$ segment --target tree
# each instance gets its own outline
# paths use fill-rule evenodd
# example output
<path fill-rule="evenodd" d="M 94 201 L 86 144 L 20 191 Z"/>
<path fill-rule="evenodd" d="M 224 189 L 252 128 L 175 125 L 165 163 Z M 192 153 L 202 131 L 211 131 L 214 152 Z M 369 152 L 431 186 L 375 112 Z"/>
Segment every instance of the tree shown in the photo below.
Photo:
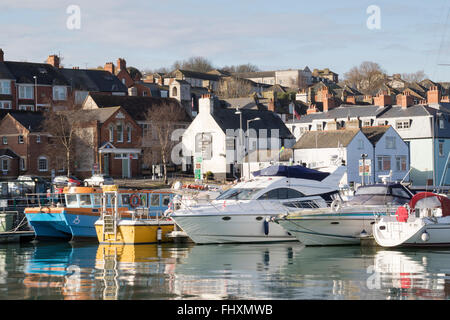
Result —
<path fill-rule="evenodd" d="M 70 176 L 72 171 L 75 160 L 75 152 L 76 132 L 80 124 L 78 120 L 78 110 L 74 103 L 69 103 L 66 110 L 56 110 L 51 102 L 49 109 L 43 113 L 44 117 L 42 126 L 49 135 L 49 142 L 46 146 L 46 152 L 52 155 L 51 160 L 54 166 L 58 165 L 58 160 L 63 159 L 67 172 L 67 176 Z M 68 101 L 73 101 L 72 99 L 68 99 Z"/>
<path fill-rule="evenodd" d="M 172 133 L 177 127 L 181 123 L 186 120 L 187 114 L 183 107 L 175 103 L 169 103 L 165 101 L 158 105 L 154 105 L 145 113 L 145 122 L 150 125 L 151 130 L 147 130 L 147 134 L 144 138 L 143 148 L 144 154 L 143 161 L 149 164 L 149 162 L 153 164 L 157 157 L 156 155 L 160 155 L 160 161 L 162 162 L 164 170 L 163 174 L 165 183 L 167 183 L 167 165 L 169 161 L 172 149 L 179 141 L 172 141 L 171 137 Z M 156 139 L 149 141 L 149 135 L 153 136 L 153 130 L 155 133 Z"/>
<path fill-rule="evenodd" d="M 246 64 L 236 65 L 226 66 L 221 69 L 223 70 L 232 73 L 238 73 L 255 72 L 260 71 L 259 67 L 258 67 L 255 65 L 248 63 Z"/>
<path fill-rule="evenodd" d="M 214 68 L 212 64 L 207 58 L 199 56 L 195 56 L 197 57 L 192 57 L 182 61 L 175 61 L 172 67 L 174 69 L 179 69 L 192 71 L 203 72 L 208 72 L 214 69 Z"/>
<path fill-rule="evenodd" d="M 360 63 L 360 66 L 356 66 L 351 69 L 346 73 L 344 75 L 345 78 L 344 83 L 353 88 L 365 94 L 369 94 L 373 95 L 377 93 L 380 88 L 384 83 L 386 79 L 386 75 L 378 63 L 367 61 Z"/>
<path fill-rule="evenodd" d="M 411 83 L 412 82 L 419 82 L 427 78 L 427 76 L 422 69 L 413 73 L 403 73 L 401 77 L 404 80 Z"/>
<path fill-rule="evenodd" d="M 219 85 L 217 92 L 218 97 L 224 99 L 231 98 L 248 97 L 255 91 L 249 80 L 243 79 L 235 77 L 227 77 L 220 80 Z"/>

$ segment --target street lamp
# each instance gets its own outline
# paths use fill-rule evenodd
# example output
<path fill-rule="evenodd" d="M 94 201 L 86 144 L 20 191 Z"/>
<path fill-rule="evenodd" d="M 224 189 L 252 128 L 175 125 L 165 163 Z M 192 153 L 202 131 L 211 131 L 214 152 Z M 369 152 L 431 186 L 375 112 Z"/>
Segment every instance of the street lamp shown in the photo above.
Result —
<path fill-rule="evenodd" d="M 35 81 L 35 91 L 34 89 L 35 93 L 35 106 L 34 110 L 37 111 L 38 111 L 37 108 L 37 76 L 33 76 L 33 77 Z"/>
<path fill-rule="evenodd" d="M 242 120 L 242 112 L 239 108 L 239 104 L 236 108 L 235 114 L 239 114 L 240 118 L 240 137 L 241 153 L 242 155 L 243 142 L 244 138 L 243 137 Z M 242 168 L 240 173 L 241 177 L 240 177 L 241 179 L 243 175 Z"/>
<path fill-rule="evenodd" d="M 249 142 L 250 135 L 249 126 L 250 122 L 260 120 L 262 120 L 258 117 L 256 117 L 256 118 L 248 120 L 247 121 L 247 133 L 248 151 L 251 151 L 250 150 L 250 140 Z M 247 153 L 247 157 L 248 169 L 249 178 L 250 180 L 250 163 L 249 152 Z M 257 156 L 258 158 L 258 153 Z M 258 151 L 258 148 L 257 149 Z"/>

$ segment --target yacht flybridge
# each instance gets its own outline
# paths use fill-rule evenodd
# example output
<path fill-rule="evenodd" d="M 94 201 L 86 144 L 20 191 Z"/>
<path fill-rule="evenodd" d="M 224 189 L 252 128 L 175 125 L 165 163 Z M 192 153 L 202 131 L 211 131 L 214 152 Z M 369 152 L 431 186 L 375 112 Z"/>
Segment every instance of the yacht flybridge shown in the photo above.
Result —
<path fill-rule="evenodd" d="M 277 165 L 253 172 L 254 178 L 237 184 L 214 199 L 203 203 L 184 203 L 182 198 L 174 201 L 174 211 L 168 213 L 178 226 L 182 228 L 193 241 L 198 244 L 217 243 L 260 242 L 285 241 L 297 241 L 293 236 L 271 220 L 279 214 L 292 212 L 307 208 L 317 208 L 326 207 L 334 200 L 339 198 L 339 183 L 347 167 L 338 167 L 334 173 L 321 172 L 301 166 L 286 166 Z"/>

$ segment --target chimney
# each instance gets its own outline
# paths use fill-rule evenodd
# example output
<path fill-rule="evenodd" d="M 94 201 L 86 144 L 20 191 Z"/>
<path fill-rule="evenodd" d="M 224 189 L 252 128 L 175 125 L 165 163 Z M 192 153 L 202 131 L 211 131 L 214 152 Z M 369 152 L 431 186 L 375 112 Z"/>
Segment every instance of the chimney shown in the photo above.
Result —
<path fill-rule="evenodd" d="M 327 131 L 332 130 L 337 130 L 338 128 L 337 129 L 337 124 L 336 119 L 327 123 L 326 128 Z"/>
<path fill-rule="evenodd" d="M 0 47 L 0 62 L 4 62 L 4 53 L 2 49 Z"/>
<path fill-rule="evenodd" d="M 273 100 L 274 99 L 270 99 L 269 103 L 268 104 L 268 110 L 274 112 L 275 110 L 275 104 Z"/>
<path fill-rule="evenodd" d="M 373 100 L 375 106 L 383 106 L 391 105 L 392 103 L 390 94 L 389 96 L 386 91 L 384 91 L 375 96 Z"/>
<path fill-rule="evenodd" d="M 109 62 L 105 64 L 104 69 L 106 71 L 110 72 L 111 74 L 115 74 L 115 68 L 113 63 L 111 62 Z"/>
<path fill-rule="evenodd" d="M 208 113 L 213 114 L 214 108 L 214 101 L 211 94 L 203 94 L 199 100 L 199 114 L 202 113 Z"/>
<path fill-rule="evenodd" d="M 323 108 L 323 112 L 327 112 L 332 109 L 336 107 L 336 103 L 334 98 L 333 95 L 328 93 L 324 94 L 324 92 L 328 92 L 328 87 L 327 89 L 322 91 L 323 97 L 322 95 Z"/>
<path fill-rule="evenodd" d="M 121 58 L 120 57 L 117 61 L 117 70 L 118 72 L 122 70 L 126 70 L 126 63 L 125 59 Z"/>
<path fill-rule="evenodd" d="M 428 104 L 437 104 L 440 102 L 441 98 L 441 94 L 437 86 L 431 86 L 429 90 L 427 92 L 427 100 Z"/>
<path fill-rule="evenodd" d="M 355 119 L 347 121 L 346 126 L 346 128 L 359 128 L 361 127 L 360 122 L 360 120 L 358 119 Z"/>
<path fill-rule="evenodd" d="M 346 96 L 346 98 L 345 103 L 350 104 L 351 104 L 355 105 L 356 103 L 356 97 L 352 95 L 353 96 Z"/>
<path fill-rule="evenodd" d="M 317 105 L 313 104 L 307 109 L 307 114 L 316 113 L 317 111 L 316 106 Z"/>
<path fill-rule="evenodd" d="M 397 96 L 397 105 L 399 105 L 404 109 L 405 109 L 410 106 L 413 105 L 413 98 L 408 91 L 403 93 Z"/>
<path fill-rule="evenodd" d="M 55 54 L 56 55 L 52 55 L 48 56 L 46 63 L 51 65 L 56 68 L 59 68 L 60 66 L 60 58 Z"/>

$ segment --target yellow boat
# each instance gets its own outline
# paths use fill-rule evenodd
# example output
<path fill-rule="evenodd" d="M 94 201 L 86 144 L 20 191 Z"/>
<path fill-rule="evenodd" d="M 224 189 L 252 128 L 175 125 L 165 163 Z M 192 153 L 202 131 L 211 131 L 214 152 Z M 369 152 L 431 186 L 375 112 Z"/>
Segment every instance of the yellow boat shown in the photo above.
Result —
<path fill-rule="evenodd" d="M 100 218 L 95 223 L 96 232 L 99 243 L 104 244 L 144 244 L 164 242 L 171 242 L 174 240 L 166 235 L 170 234 L 174 229 L 175 224 L 170 218 L 150 217 L 148 211 L 144 208 L 124 212 L 131 215 L 131 219 L 121 219 L 121 214 L 125 213 L 120 211 L 117 202 L 118 194 L 118 190 L 116 186 L 112 186 L 103 190 L 103 198 L 108 198 L 113 206 L 109 208 L 105 205 L 107 201 L 102 201 L 103 205 Z"/>

